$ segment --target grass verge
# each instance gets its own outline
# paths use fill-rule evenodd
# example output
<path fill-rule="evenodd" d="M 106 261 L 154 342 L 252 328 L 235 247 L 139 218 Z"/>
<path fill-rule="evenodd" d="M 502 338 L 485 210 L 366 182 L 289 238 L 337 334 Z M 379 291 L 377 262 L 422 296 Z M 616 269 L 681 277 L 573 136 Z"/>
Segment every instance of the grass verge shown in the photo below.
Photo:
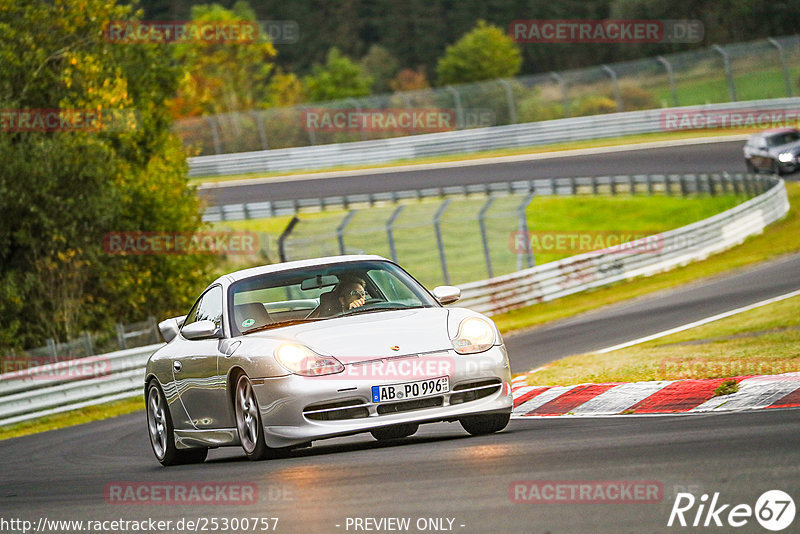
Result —
<path fill-rule="evenodd" d="M 750 237 L 741 245 L 702 261 L 649 277 L 611 285 L 505 313 L 493 317 L 502 332 L 508 333 L 572 316 L 643 295 L 671 288 L 768 260 L 787 254 L 800 251 L 800 215 L 797 208 L 800 203 L 800 183 L 787 182 L 786 187 L 791 207 L 786 217 L 767 228 L 763 234 Z"/>
<path fill-rule="evenodd" d="M 144 396 L 138 396 L 130 398 L 62 413 L 0 427 L 0 440 L 36 433 L 118 416 L 138 411 L 144 409 Z"/>
<path fill-rule="evenodd" d="M 526 381 L 532 385 L 557 385 L 606 382 L 624 382 L 697 378 L 725 378 L 737 376 L 775 374 L 800 371 L 800 297 L 796 296 L 711 323 L 638 345 L 603 354 L 590 353 L 563 358 L 530 375 Z M 729 394 L 736 390 L 729 384 L 717 394 Z"/>

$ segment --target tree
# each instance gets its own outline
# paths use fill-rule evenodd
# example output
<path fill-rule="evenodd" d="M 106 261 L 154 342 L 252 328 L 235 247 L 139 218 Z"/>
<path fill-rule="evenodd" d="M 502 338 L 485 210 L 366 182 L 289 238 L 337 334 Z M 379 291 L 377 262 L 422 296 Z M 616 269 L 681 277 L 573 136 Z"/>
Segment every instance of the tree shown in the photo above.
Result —
<path fill-rule="evenodd" d="M 76 122 L 66 131 L 21 131 L 9 127 L 8 114 L 0 140 L 0 265 L 0 348 L 15 349 L 43 344 L 46 337 L 65 340 L 84 330 L 100 330 L 117 321 L 129 322 L 156 315 L 185 313 L 192 297 L 206 282 L 211 265 L 208 257 L 179 255 L 111 256 L 102 247 L 107 232 L 138 231 L 193 232 L 202 226 L 199 201 L 194 190 L 187 185 L 187 164 L 179 140 L 171 133 L 171 120 L 166 103 L 178 87 L 181 69 L 173 64 L 167 45 L 113 43 L 104 37 L 104 21 L 130 21 L 133 15 L 130 6 L 118 6 L 111 0 L 84 0 L 78 10 L 73 0 L 0 0 L 0 110 L 58 110 L 59 114 L 98 113 L 101 127 L 79 129 Z M 111 116 L 123 117 L 123 121 L 109 122 Z"/>
<path fill-rule="evenodd" d="M 399 69 L 399 65 L 397 61 L 386 48 L 379 45 L 372 45 L 366 55 L 362 58 L 360 62 L 365 71 L 374 79 L 372 89 L 374 93 L 385 93 L 391 91 L 390 82 Z"/>
<path fill-rule="evenodd" d="M 437 63 L 438 84 L 443 85 L 473 82 L 492 79 L 513 77 L 518 73 L 522 63 L 521 54 L 515 42 L 500 28 L 488 24 L 481 19 L 474 29 L 465 35 L 453 45 L 448 46 L 443 57 Z"/>
<path fill-rule="evenodd" d="M 269 107 L 285 107 L 298 105 L 305 101 L 305 96 L 302 81 L 293 73 L 285 73 L 279 68 L 273 75 L 270 80 L 267 89 L 267 98 L 265 103 Z"/>
<path fill-rule="evenodd" d="M 267 82 L 271 72 L 276 52 L 267 35 L 258 31 L 257 39 L 254 43 L 248 37 L 243 37 L 238 41 L 213 43 L 199 40 L 174 46 L 176 58 L 185 68 L 178 95 L 173 102 L 173 116 L 178 117 L 194 116 L 260 108 L 267 97 Z M 256 23 L 256 15 L 245 1 L 238 1 L 230 11 L 216 4 L 192 6 L 192 23 L 219 22 L 235 23 L 242 22 Z"/>
<path fill-rule="evenodd" d="M 421 69 L 417 70 L 409 69 L 402 69 L 390 82 L 390 86 L 392 90 L 397 92 L 404 91 L 410 91 L 429 88 L 430 86 L 424 71 Z"/>
<path fill-rule="evenodd" d="M 370 95 L 373 79 L 365 73 L 363 67 L 341 54 L 337 48 L 333 47 L 329 51 L 325 65 L 314 64 L 311 74 L 303 78 L 306 94 L 310 102 L 318 102 Z"/>

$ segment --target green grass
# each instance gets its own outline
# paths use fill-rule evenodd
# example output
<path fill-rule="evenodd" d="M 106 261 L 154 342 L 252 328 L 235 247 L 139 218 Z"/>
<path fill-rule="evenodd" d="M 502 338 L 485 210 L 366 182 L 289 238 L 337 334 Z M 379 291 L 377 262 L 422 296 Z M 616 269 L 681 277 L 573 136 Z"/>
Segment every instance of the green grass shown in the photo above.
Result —
<path fill-rule="evenodd" d="M 633 237 L 655 234 L 703 219 L 732 207 L 744 198 L 730 195 L 715 197 L 620 196 L 535 197 L 526 210 L 528 229 L 538 234 L 565 233 L 570 236 L 606 232 Z M 450 283 L 459 284 L 488 278 L 477 214 L 486 201 L 484 196 L 453 199 L 442 216 L 441 228 Z M 399 262 L 425 285 L 431 287 L 445 282 L 437 250 L 437 243 L 432 221 L 441 200 L 406 203 L 394 226 L 394 235 Z M 517 211 L 524 196 L 497 197 L 487 213 L 487 235 L 494 275 L 510 273 L 525 265 L 514 247 L 518 225 Z M 336 230 L 346 214 L 343 210 L 299 215 L 301 220 L 287 241 L 287 255 L 291 259 L 339 254 Z M 347 253 L 371 253 L 391 257 L 384 225 L 397 206 L 388 205 L 357 211 L 343 236 Z M 238 257 L 228 260 L 227 268 L 240 268 L 263 262 L 263 257 L 277 258 L 275 243 L 290 217 L 217 223 L 215 229 L 248 230 L 267 233 L 267 253 L 258 258 Z M 586 250 L 547 249 L 533 251 L 536 264 L 551 262 Z"/>
<path fill-rule="evenodd" d="M 530 375 L 527 380 L 530 385 L 556 385 L 607 382 L 621 382 L 699 378 L 725 378 L 747 375 L 775 374 L 800 371 L 800 297 L 793 297 L 698 327 L 635 346 L 603 354 L 590 353 L 563 358 Z M 732 393 L 731 387 L 721 389 L 720 394 Z"/>
<path fill-rule="evenodd" d="M 132 398 L 84 408 L 0 427 L 0 440 L 36 433 L 118 416 L 143 410 L 144 406 L 144 396 L 138 396 Z"/>
<path fill-rule="evenodd" d="M 602 287 L 548 302 L 534 305 L 492 317 L 503 332 L 511 332 L 573 316 L 605 306 L 658 291 L 668 289 L 771 259 L 800 250 L 800 216 L 797 209 L 800 204 L 800 184 L 787 181 L 786 186 L 790 204 L 790 210 L 786 217 L 767 228 L 763 234 L 748 238 L 743 244 L 699 262 L 656 275 Z"/>

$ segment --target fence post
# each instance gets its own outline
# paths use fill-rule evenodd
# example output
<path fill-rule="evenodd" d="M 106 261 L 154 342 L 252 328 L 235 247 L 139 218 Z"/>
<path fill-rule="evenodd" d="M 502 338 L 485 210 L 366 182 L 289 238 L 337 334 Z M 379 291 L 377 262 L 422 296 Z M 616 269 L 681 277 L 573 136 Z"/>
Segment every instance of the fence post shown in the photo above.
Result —
<path fill-rule="evenodd" d="M 57 344 L 54 339 L 48 337 L 46 344 L 47 350 L 52 360 L 57 360 L 58 356 Z"/>
<path fill-rule="evenodd" d="M 721 55 L 727 80 L 730 98 L 732 102 L 736 102 L 738 100 L 735 86 L 730 63 L 730 56 L 723 48 L 718 45 L 713 45 L 712 48 Z"/>
<path fill-rule="evenodd" d="M 518 232 L 525 236 L 529 244 L 525 251 L 525 261 L 528 268 L 535 266 L 535 261 L 529 239 L 530 235 L 527 220 L 526 210 L 534 198 L 534 193 L 531 193 L 525 197 L 518 207 L 517 211 L 519 223 Z M 522 257 L 518 254 L 517 259 L 517 270 L 521 270 Z"/>
<path fill-rule="evenodd" d="M 487 232 L 485 222 L 485 216 L 494 201 L 494 197 L 490 196 L 488 198 L 481 208 L 478 215 L 478 219 L 482 244 L 483 248 L 485 262 L 487 270 L 488 278 L 493 278 L 494 275 L 491 261 L 491 257 Z"/>
<path fill-rule="evenodd" d="M 434 228 L 440 259 L 444 283 L 446 285 L 451 284 L 447 267 L 446 257 L 440 223 L 441 218 L 452 199 L 446 198 L 440 205 L 435 214 L 433 220 Z"/>
<path fill-rule="evenodd" d="M 352 103 L 354 109 L 357 110 L 359 116 L 361 116 L 362 109 L 358 101 L 351 97 L 346 99 L 346 101 Z M 365 129 L 364 131 L 364 123 L 363 119 L 359 121 L 359 128 L 361 140 L 367 140 Z"/>
<path fill-rule="evenodd" d="M 562 99 L 563 115 L 566 119 L 569 115 L 569 100 L 566 81 L 562 75 L 554 71 L 550 73 L 550 77 L 554 79 L 558 84 L 562 94 Z"/>
<path fill-rule="evenodd" d="M 336 235 L 340 253 L 342 255 L 346 254 L 345 248 L 344 237 L 344 233 L 347 226 L 351 221 L 357 212 L 357 210 L 353 209 L 348 212 L 345 216 L 342 221 L 339 225 L 336 230 Z"/>
<path fill-rule="evenodd" d="M 776 48 L 778 53 L 781 66 L 783 74 L 786 93 L 786 97 L 792 97 L 792 89 L 789 71 L 786 61 L 783 46 L 775 39 L 770 36 L 767 40 L 769 44 L 770 44 Z"/>
<path fill-rule="evenodd" d="M 120 350 L 123 350 L 127 348 L 125 334 L 124 329 L 124 325 L 120 323 L 116 323 L 115 327 L 116 329 L 117 339 Z"/>
<path fill-rule="evenodd" d="M 88 332 L 84 331 L 82 334 L 82 338 L 86 352 L 87 356 L 90 356 L 94 354 L 93 344 L 92 339 Z"/>
<path fill-rule="evenodd" d="M 387 221 L 385 226 L 387 234 L 388 245 L 389 245 L 391 259 L 396 263 L 398 263 L 398 257 L 393 231 L 393 226 L 405 206 L 403 205 L 398 205 L 395 209 Z"/>
<path fill-rule="evenodd" d="M 263 150 L 269 150 L 268 140 L 265 123 L 263 117 L 263 111 L 254 110 L 249 113 L 255 117 L 257 125 L 260 140 L 261 144 Z"/>
<path fill-rule="evenodd" d="M 289 236 L 297 224 L 300 220 L 295 214 L 287 225 L 278 238 L 277 243 L 278 250 L 279 256 L 281 262 L 287 262 L 284 246 L 285 241 Z"/>
<path fill-rule="evenodd" d="M 215 122 L 215 116 L 206 116 L 205 120 L 209 125 L 211 131 L 212 137 L 212 141 L 214 146 L 215 154 L 222 154 L 221 139 L 218 127 Z"/>
<path fill-rule="evenodd" d="M 611 79 L 616 102 L 617 104 L 617 111 L 621 113 L 624 109 L 623 103 L 619 86 L 617 74 L 612 68 L 607 65 L 602 65 L 601 68 Z"/>
<path fill-rule="evenodd" d="M 671 63 L 667 59 L 662 56 L 657 56 L 656 60 L 664 66 L 666 70 L 668 77 L 671 92 L 672 100 L 672 105 L 677 108 L 678 104 L 678 99 L 676 87 L 674 77 L 674 72 Z"/>
<path fill-rule="evenodd" d="M 305 129 L 308 134 L 311 145 L 317 145 L 316 133 L 314 129 L 308 126 L 307 122 L 305 125 Z M 301 112 L 301 123 L 304 116 L 304 113 L 308 106 L 301 105 L 297 107 Z"/>
<path fill-rule="evenodd" d="M 497 81 L 504 89 L 506 96 L 507 103 L 509 112 L 509 124 L 517 124 L 517 119 L 516 109 L 512 88 L 509 82 L 505 79 L 501 79 Z"/>
<path fill-rule="evenodd" d="M 449 85 L 444 88 L 453 95 L 454 103 L 456 109 L 456 113 L 457 129 L 462 129 L 464 124 L 463 109 L 460 95 L 456 89 L 451 85 Z"/>

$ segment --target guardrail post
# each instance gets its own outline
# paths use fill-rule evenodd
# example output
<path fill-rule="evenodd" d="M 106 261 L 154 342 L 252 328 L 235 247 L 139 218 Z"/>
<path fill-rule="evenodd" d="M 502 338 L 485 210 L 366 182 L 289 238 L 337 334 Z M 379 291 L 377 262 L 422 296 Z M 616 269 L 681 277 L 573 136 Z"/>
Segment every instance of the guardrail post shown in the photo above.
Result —
<path fill-rule="evenodd" d="M 277 240 L 277 244 L 279 256 L 281 262 L 286 262 L 285 248 L 284 247 L 285 241 L 289 236 L 297 224 L 300 220 L 295 214 L 280 235 Z"/>
<path fill-rule="evenodd" d="M 346 101 L 353 103 L 353 108 L 357 111 L 360 116 L 361 114 L 362 108 L 357 100 L 353 98 L 347 98 Z M 359 119 L 359 129 L 361 140 L 367 140 L 365 129 L 364 131 L 364 121 Z"/>
<path fill-rule="evenodd" d="M 617 196 L 616 179 L 617 177 L 614 175 L 610 175 L 609 178 L 610 191 L 612 196 Z"/>
<path fill-rule="evenodd" d="M 653 175 L 647 174 L 646 179 L 648 195 L 651 196 L 654 194 L 654 186 L 652 176 Z"/>
<path fill-rule="evenodd" d="M 575 177 L 571 177 L 570 180 L 570 184 L 572 196 L 577 196 L 577 181 Z"/>
<path fill-rule="evenodd" d="M 456 114 L 456 122 L 457 129 L 462 129 L 464 124 L 463 109 L 460 95 L 456 89 L 451 85 L 449 85 L 444 88 L 453 95 L 454 102 Z"/>
<path fill-rule="evenodd" d="M 124 325 L 120 323 L 115 323 L 115 327 L 117 338 L 118 345 L 121 350 L 127 349 L 124 329 Z"/>
<path fill-rule="evenodd" d="M 90 356 L 94 354 L 93 342 L 91 337 L 85 330 L 82 334 L 82 339 L 87 355 Z"/>
<path fill-rule="evenodd" d="M 792 89 L 789 70 L 785 57 L 784 50 L 781 44 L 775 39 L 771 37 L 767 38 L 767 40 L 770 45 L 774 46 L 777 50 L 783 74 L 786 93 L 786 97 L 792 97 Z"/>
<path fill-rule="evenodd" d="M 680 178 L 680 183 L 681 195 L 684 197 L 688 196 L 688 188 L 687 184 L 686 177 L 685 175 L 681 175 Z"/>
<path fill-rule="evenodd" d="M 669 82 L 672 99 L 672 105 L 677 108 L 678 104 L 678 99 L 673 70 L 671 63 L 667 59 L 662 56 L 657 56 L 656 60 L 664 66 L 667 73 Z"/>
<path fill-rule="evenodd" d="M 518 228 L 518 232 L 526 237 L 526 239 L 529 244 L 526 248 L 524 256 L 526 265 L 529 268 L 535 266 L 535 260 L 530 243 L 530 236 L 526 212 L 527 209 L 534 197 L 533 192 L 524 198 L 517 210 L 519 223 Z M 517 260 L 517 270 L 521 270 L 522 257 L 518 253 Z"/>
<path fill-rule="evenodd" d="M 344 233 L 347 226 L 351 221 L 357 212 L 358 211 L 354 209 L 349 211 L 345 216 L 342 221 L 339 225 L 336 230 L 336 235 L 339 248 L 340 254 L 345 255 L 346 253 L 345 248 L 344 237 Z"/>
<path fill-rule="evenodd" d="M 709 192 L 711 196 L 717 196 L 717 188 L 714 180 L 714 176 L 712 175 L 705 175 L 707 176 L 708 186 Z"/>
<path fill-rule="evenodd" d="M 738 100 L 732 72 L 730 62 L 730 56 L 720 45 L 714 45 L 711 47 L 721 55 L 728 85 L 730 98 L 732 102 L 736 102 Z"/>
<path fill-rule="evenodd" d="M 635 196 L 636 192 L 636 176 L 634 175 L 630 175 L 629 178 L 629 192 L 631 196 Z"/>
<path fill-rule="evenodd" d="M 216 123 L 215 116 L 206 116 L 205 120 L 209 125 L 212 137 L 212 141 L 214 146 L 215 154 L 222 154 L 221 137 Z"/>
<path fill-rule="evenodd" d="M 565 80 L 563 76 L 555 71 L 550 72 L 550 77 L 554 79 L 559 86 L 562 95 L 562 99 L 563 115 L 566 119 L 569 115 L 569 99 L 567 85 Z"/>
<path fill-rule="evenodd" d="M 255 117 L 260 140 L 262 149 L 265 150 L 269 150 L 268 140 L 265 123 L 263 117 L 263 111 L 254 110 L 249 113 L 254 117 Z"/>
<path fill-rule="evenodd" d="M 501 79 L 497 81 L 503 88 L 505 92 L 509 113 L 509 124 L 517 124 L 517 119 L 516 108 L 511 85 L 506 79 Z"/>
<path fill-rule="evenodd" d="M 599 190 L 598 177 L 596 176 L 592 176 L 591 179 L 591 183 L 593 195 L 596 196 L 599 194 Z"/>
<path fill-rule="evenodd" d="M 742 193 L 741 186 L 741 175 L 737 175 L 733 177 L 732 182 L 734 193 L 734 194 L 738 196 Z"/>
<path fill-rule="evenodd" d="M 479 211 L 478 218 L 481 238 L 488 277 L 493 279 L 493 272 L 488 236 L 485 221 L 486 214 L 490 208 L 494 201 L 494 197 L 490 196 L 483 205 Z"/>
<path fill-rule="evenodd" d="M 446 198 L 440 205 L 435 214 L 433 220 L 434 228 L 440 259 L 444 283 L 446 285 L 451 284 L 447 267 L 446 256 L 440 224 L 441 218 L 452 199 Z"/>
<path fill-rule="evenodd" d="M 618 111 L 621 112 L 624 110 L 624 107 L 619 86 L 617 74 L 610 66 L 606 65 L 602 65 L 601 67 L 604 72 L 611 78 L 614 93 Z"/>
<path fill-rule="evenodd" d="M 398 257 L 393 231 L 393 226 L 405 206 L 401 204 L 402 205 L 397 206 L 388 219 L 385 226 L 391 259 L 396 263 L 398 263 Z"/>

